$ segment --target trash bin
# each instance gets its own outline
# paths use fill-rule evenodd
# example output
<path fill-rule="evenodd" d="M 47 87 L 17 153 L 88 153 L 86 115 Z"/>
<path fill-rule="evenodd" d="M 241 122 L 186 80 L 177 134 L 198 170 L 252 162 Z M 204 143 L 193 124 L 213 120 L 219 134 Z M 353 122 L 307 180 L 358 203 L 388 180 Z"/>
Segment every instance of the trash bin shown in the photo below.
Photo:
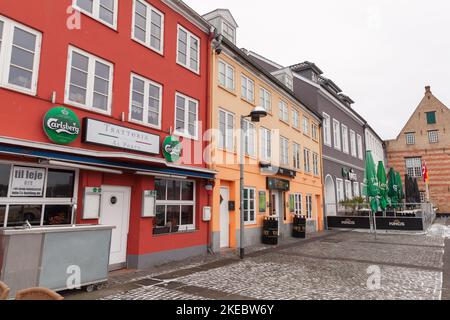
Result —
<path fill-rule="evenodd" d="M 296 216 L 295 215 L 293 222 L 293 232 L 292 236 L 295 238 L 299 238 L 304 239 L 306 238 L 306 220 L 304 217 Z"/>
<path fill-rule="evenodd" d="M 263 231 L 262 242 L 263 244 L 272 245 L 277 245 L 278 243 L 278 219 L 276 218 L 271 217 L 267 217 L 264 219 L 263 226 Z"/>

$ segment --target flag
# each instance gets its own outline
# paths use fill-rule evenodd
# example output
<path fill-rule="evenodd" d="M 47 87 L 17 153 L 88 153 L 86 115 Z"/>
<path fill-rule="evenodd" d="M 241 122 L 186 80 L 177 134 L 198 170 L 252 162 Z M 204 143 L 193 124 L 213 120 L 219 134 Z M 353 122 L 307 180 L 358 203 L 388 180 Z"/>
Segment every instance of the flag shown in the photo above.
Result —
<path fill-rule="evenodd" d="M 425 183 L 428 183 L 429 182 L 429 178 L 428 169 L 426 163 L 426 161 L 423 161 L 422 164 L 422 175 Z"/>

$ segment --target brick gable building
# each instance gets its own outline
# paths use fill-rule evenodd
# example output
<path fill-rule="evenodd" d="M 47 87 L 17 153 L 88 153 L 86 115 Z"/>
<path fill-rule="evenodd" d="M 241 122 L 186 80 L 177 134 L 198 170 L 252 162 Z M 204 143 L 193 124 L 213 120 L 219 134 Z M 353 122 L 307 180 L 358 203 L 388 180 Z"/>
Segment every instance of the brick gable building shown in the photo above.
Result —
<path fill-rule="evenodd" d="M 449 133 L 450 115 L 450 110 L 432 94 L 431 89 L 428 85 L 424 97 L 396 139 L 387 141 L 388 165 L 401 173 L 403 178 L 406 174 L 419 178 L 419 187 L 422 195 L 425 197 L 425 186 L 422 176 L 422 167 L 423 161 L 426 161 L 430 178 L 430 201 L 434 203 L 439 209 L 438 213 L 450 213 L 450 137 Z"/>

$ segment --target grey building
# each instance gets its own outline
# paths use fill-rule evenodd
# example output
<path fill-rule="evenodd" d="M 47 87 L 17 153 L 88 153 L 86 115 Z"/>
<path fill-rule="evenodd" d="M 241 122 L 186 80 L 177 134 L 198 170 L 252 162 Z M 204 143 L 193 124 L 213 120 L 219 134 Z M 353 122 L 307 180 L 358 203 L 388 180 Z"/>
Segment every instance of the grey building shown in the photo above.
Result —
<path fill-rule="evenodd" d="M 323 72 L 314 63 L 306 62 L 288 67 L 284 67 L 253 52 L 244 50 L 252 58 L 263 67 L 288 85 L 292 85 L 294 93 L 298 96 L 310 107 L 323 116 L 323 159 L 324 195 L 324 215 L 329 216 L 334 216 L 344 209 L 339 204 L 340 200 L 350 199 L 361 196 L 364 188 L 365 147 L 365 140 L 367 128 L 367 122 L 352 108 L 353 100 L 344 94 L 340 88 L 331 80 L 323 76 Z"/>

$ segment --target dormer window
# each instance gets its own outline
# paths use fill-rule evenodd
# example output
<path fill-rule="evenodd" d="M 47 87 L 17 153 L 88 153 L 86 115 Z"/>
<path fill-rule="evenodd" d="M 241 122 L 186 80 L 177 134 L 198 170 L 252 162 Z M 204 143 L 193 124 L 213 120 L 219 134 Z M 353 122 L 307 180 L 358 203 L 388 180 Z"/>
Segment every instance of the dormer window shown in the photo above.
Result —
<path fill-rule="evenodd" d="M 312 81 L 315 82 L 317 82 L 318 78 L 317 80 L 317 75 L 313 72 L 312 71 L 312 75 L 311 78 L 312 76 Z"/>
<path fill-rule="evenodd" d="M 224 21 L 222 21 L 222 35 L 234 44 L 235 44 L 235 34 L 236 30 L 231 25 Z"/>

